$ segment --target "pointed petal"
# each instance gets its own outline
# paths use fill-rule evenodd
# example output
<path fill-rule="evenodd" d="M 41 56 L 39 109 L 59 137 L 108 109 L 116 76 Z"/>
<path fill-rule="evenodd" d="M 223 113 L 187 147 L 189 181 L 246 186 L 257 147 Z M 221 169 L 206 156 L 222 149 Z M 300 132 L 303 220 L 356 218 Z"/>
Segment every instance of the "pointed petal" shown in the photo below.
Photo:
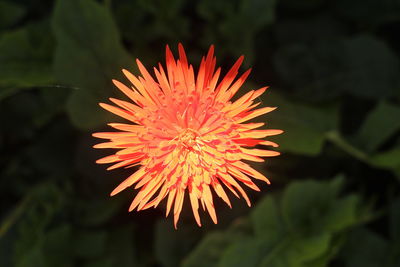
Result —
<path fill-rule="evenodd" d="M 98 104 L 103 108 L 121 117 L 133 122 L 137 123 L 137 120 L 132 113 L 127 111 L 120 108 L 115 107 L 108 104 L 102 103 Z"/>
<path fill-rule="evenodd" d="M 237 123 L 241 123 L 252 119 L 259 116 L 270 112 L 276 109 L 276 107 L 265 107 L 260 109 L 259 109 L 249 112 L 249 114 L 241 118 L 236 120 Z"/>
<path fill-rule="evenodd" d="M 203 192 L 204 202 L 206 206 L 208 212 L 211 218 L 216 225 L 217 223 L 217 218 L 215 210 L 213 203 L 211 191 L 209 187 L 210 186 L 203 186 Z"/>
<path fill-rule="evenodd" d="M 213 187 L 215 192 L 216 192 L 219 197 L 231 208 L 232 208 L 230 201 L 222 186 L 220 185 L 222 184 L 216 183 L 215 183 Z"/>
<path fill-rule="evenodd" d="M 259 172 L 252 168 L 247 164 L 243 162 L 239 161 L 235 162 L 230 164 L 238 169 L 243 172 L 252 177 L 256 179 L 261 180 L 267 183 L 268 184 L 270 184 L 270 181 L 263 175 Z"/>
<path fill-rule="evenodd" d="M 140 169 L 130 176 L 125 180 L 118 186 L 112 191 L 110 195 L 113 196 L 117 194 L 122 191 L 128 187 L 132 185 L 140 179 L 146 174 L 145 168 L 140 168 Z"/>
<path fill-rule="evenodd" d="M 180 213 L 181 213 L 184 200 L 185 192 L 183 189 L 179 188 L 177 191 L 177 194 L 175 199 L 174 214 L 174 226 L 176 230 L 177 228 L 177 223 L 179 219 Z"/>
<path fill-rule="evenodd" d="M 167 217 L 169 213 L 172 206 L 173 200 L 174 202 L 176 192 L 176 188 L 173 188 L 173 189 L 169 191 L 168 195 L 167 206 L 166 213 L 166 215 Z"/>
<path fill-rule="evenodd" d="M 278 135 L 284 132 L 281 130 L 273 129 L 269 129 L 267 130 L 256 130 L 245 132 L 241 132 L 240 134 L 240 138 L 263 138 L 269 136 Z"/>
<path fill-rule="evenodd" d="M 251 149 L 241 148 L 241 151 L 249 155 L 265 157 L 269 157 L 276 156 L 280 155 L 280 153 L 276 151 L 267 150 L 255 149 Z"/>
<path fill-rule="evenodd" d="M 190 192 L 189 195 L 191 203 L 193 214 L 198 225 L 201 226 L 201 222 L 198 210 L 199 207 L 198 200 L 194 193 L 192 192 Z"/>

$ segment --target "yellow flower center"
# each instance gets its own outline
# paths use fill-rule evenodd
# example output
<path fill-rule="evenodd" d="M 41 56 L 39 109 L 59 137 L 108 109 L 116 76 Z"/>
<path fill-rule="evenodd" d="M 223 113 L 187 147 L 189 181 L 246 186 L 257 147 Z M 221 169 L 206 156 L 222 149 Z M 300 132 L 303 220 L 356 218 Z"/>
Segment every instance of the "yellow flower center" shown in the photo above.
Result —
<path fill-rule="evenodd" d="M 183 146 L 190 150 L 191 150 L 191 148 L 197 144 L 198 144 L 197 139 L 198 141 L 198 134 L 195 130 L 188 128 L 187 127 L 178 137 L 178 139 Z"/>

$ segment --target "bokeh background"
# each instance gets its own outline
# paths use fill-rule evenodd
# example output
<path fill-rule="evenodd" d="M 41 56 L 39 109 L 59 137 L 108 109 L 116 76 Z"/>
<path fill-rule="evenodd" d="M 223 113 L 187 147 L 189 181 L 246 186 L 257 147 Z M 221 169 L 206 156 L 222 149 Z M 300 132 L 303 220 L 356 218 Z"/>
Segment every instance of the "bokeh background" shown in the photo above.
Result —
<path fill-rule="evenodd" d="M 400 65 L 400 0 L 241 0 L 231 1 L 209 0 L 136 0 L 0 0 L 0 266 L 34 267 L 73 266 L 95 267 L 162 266 L 243 266 L 294 267 L 341 266 L 349 267 L 400 266 Z M 254 205 L 249 209 L 242 199 L 234 201 L 232 210 L 216 199 L 219 224 L 215 226 L 204 212 L 201 229 L 195 223 L 187 201 L 176 231 L 170 218 L 164 218 L 164 206 L 140 212 L 126 212 L 135 193 L 132 188 L 110 199 L 109 192 L 134 170 L 105 171 L 105 166 L 96 165 L 95 160 L 112 152 L 94 150 L 92 132 L 107 130 L 106 122 L 116 122 L 118 118 L 101 110 L 97 103 L 113 96 L 122 97 L 111 83 L 112 78 L 123 80 L 120 69 L 126 68 L 137 74 L 134 59 L 139 58 L 148 68 L 164 60 L 165 45 L 169 44 L 175 53 L 179 41 L 184 44 L 190 61 L 196 66 L 211 44 L 216 46 L 217 63 L 226 72 L 240 54 L 245 54 L 245 68 L 254 68 L 241 93 L 267 85 L 271 88 L 260 99 L 264 106 L 279 106 L 277 110 L 261 118 L 269 127 L 285 130 L 285 134 L 270 139 L 279 143 L 282 155 L 254 166 L 271 179 L 272 185 L 259 184 L 262 192 L 249 192 Z"/>

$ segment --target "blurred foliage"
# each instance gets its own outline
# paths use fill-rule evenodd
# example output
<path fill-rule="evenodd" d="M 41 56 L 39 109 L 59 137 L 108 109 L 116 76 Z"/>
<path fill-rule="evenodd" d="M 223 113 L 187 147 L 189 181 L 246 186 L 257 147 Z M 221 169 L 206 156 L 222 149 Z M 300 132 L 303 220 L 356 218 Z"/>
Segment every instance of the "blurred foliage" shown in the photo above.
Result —
<path fill-rule="evenodd" d="M 111 79 L 116 77 L 123 67 L 127 68 L 130 64 L 130 57 L 121 45 L 119 34 L 110 12 L 106 7 L 91 1 L 71 0 L 73 1 L 57 1 L 52 19 L 52 24 L 57 44 L 54 59 L 54 72 L 59 81 L 75 87 L 67 102 L 67 111 L 73 123 L 78 127 L 84 129 L 91 129 L 105 122 L 105 112 L 98 112 L 97 103 L 106 97 L 111 95 Z"/>
<path fill-rule="evenodd" d="M 4 33 L 0 38 L 0 86 L 5 88 L 0 94 L 0 99 L 4 98 L 14 92 L 25 88 L 29 88 L 54 82 L 54 76 L 52 72 L 52 56 L 50 52 L 53 48 L 53 38 L 42 38 L 43 31 L 49 31 L 49 26 L 47 22 L 41 22 L 39 23 L 31 24 L 20 29 Z"/>
<path fill-rule="evenodd" d="M 389 267 L 399 266 L 400 262 L 400 248 L 399 244 L 400 222 L 400 199 L 397 197 L 389 207 L 389 238 L 383 236 L 362 226 L 355 229 L 351 232 L 345 245 L 342 251 L 342 255 L 338 255 L 346 262 L 346 266 L 363 266 L 367 267 L 380 266 L 385 266 Z"/>
<path fill-rule="evenodd" d="M 184 1 L 138 0 L 0 0 L 0 266 L 34 267 L 49 266 L 122 266 L 297 266 L 394 267 L 400 265 L 400 45 L 398 38 L 400 27 L 400 0 L 367 1 L 285 0 Z M 262 188 L 264 193 L 249 192 L 255 207 L 249 209 L 237 199 L 230 210 L 217 201 L 218 226 L 206 219 L 201 229 L 196 225 L 186 202 L 178 229 L 174 229 L 170 219 L 163 218 L 163 208 L 128 214 L 127 209 L 132 198 L 131 191 L 109 199 L 109 193 L 130 171 L 124 170 L 108 173 L 93 162 L 108 153 L 90 148 L 96 141 L 89 135 L 117 118 L 101 110 L 97 104 L 119 94 L 110 79 L 122 79 L 121 68 L 137 73 L 134 61 L 138 57 L 148 67 L 163 61 L 166 43 L 175 51 L 177 42 L 183 43 L 195 68 L 211 43 L 216 45 L 217 64 L 223 66 L 223 74 L 241 53 L 246 56 L 245 65 L 254 69 L 240 93 L 266 85 L 272 86 L 259 100 L 266 106 L 277 106 L 276 111 L 261 118 L 271 128 L 283 129 L 286 133 L 270 139 L 279 143 L 283 155 L 256 166 L 272 180 L 272 186 Z"/>
<path fill-rule="evenodd" d="M 281 145 L 281 150 L 293 153 L 307 155 L 316 155 L 320 153 L 323 147 L 324 141 L 328 132 L 338 130 L 338 106 L 336 103 L 320 105 L 297 103 L 290 101 L 284 98 L 276 92 L 267 92 L 262 98 L 263 102 L 270 106 L 278 107 L 279 111 L 273 116 L 267 115 L 263 118 L 269 122 L 271 128 L 280 128 L 285 129 L 285 133 L 275 138 Z"/>
<path fill-rule="evenodd" d="M 199 2 L 197 11 L 202 19 L 213 25 L 212 27 L 205 27 L 205 37 L 202 41 L 205 48 L 211 43 L 217 43 L 224 46 L 222 57 L 225 53 L 238 56 L 244 53 L 250 62 L 254 59 L 254 43 L 256 36 L 260 30 L 271 24 L 275 20 L 275 15 L 274 11 L 276 2 L 275 0 L 250 0 L 228 1 L 221 1 L 205 0 Z"/>
<path fill-rule="evenodd" d="M 314 42 L 307 44 L 296 43 L 281 47 L 275 56 L 275 65 L 278 73 L 283 82 L 289 86 L 294 87 L 298 94 L 305 96 L 312 94 L 313 98 L 317 98 L 323 100 L 336 97 L 341 94 L 346 93 L 357 96 L 374 98 L 378 96 L 383 97 L 391 96 L 396 93 L 400 86 L 399 67 L 399 61 L 395 54 L 383 41 L 379 40 L 372 36 L 364 35 L 354 37 L 334 40 L 326 40 Z M 372 75 L 375 79 L 369 79 Z"/>
<path fill-rule="evenodd" d="M 225 232 L 212 232 L 194 249 L 184 261 L 183 266 L 283 266 L 325 266 L 337 253 L 339 248 L 344 242 L 350 227 L 366 220 L 369 216 L 367 211 L 360 208 L 361 197 L 353 193 L 339 198 L 338 194 L 344 182 L 343 176 L 330 182 L 318 182 L 311 180 L 291 183 L 281 195 L 275 196 L 270 195 L 261 200 L 251 213 L 249 219 L 245 218 L 235 223 Z"/>
<path fill-rule="evenodd" d="M 3 30 L 13 26 L 25 15 L 26 11 L 26 10 L 23 5 L 20 5 L 16 3 L 7 1 L 1 1 L 0 4 L 0 29 Z"/>

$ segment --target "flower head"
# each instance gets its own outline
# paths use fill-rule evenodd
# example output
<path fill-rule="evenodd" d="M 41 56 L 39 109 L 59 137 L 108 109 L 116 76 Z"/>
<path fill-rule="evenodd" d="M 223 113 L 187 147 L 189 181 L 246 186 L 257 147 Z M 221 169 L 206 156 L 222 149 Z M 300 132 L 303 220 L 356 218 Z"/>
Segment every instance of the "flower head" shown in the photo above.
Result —
<path fill-rule="evenodd" d="M 258 129 L 265 123 L 248 123 L 249 120 L 276 109 L 271 107 L 255 108 L 261 103 L 253 103 L 268 87 L 250 91 L 235 101 L 231 100 L 249 75 L 250 69 L 235 80 L 244 56 L 239 58 L 222 80 L 218 82 L 221 69 L 215 70 L 216 59 L 213 54 L 215 47 L 211 46 L 206 57 L 202 60 L 196 76 L 192 65 L 188 64 L 183 46 L 179 44 L 179 60 L 175 59 L 167 45 L 166 50 L 166 71 L 160 63 L 158 69 L 154 68 L 155 80 L 138 59 L 137 63 L 142 76 L 137 77 L 126 70 L 122 71 L 131 83 L 129 87 L 118 81 L 112 81 L 126 96 L 130 98 L 131 102 L 109 98 L 116 106 L 100 103 L 101 107 L 129 121 L 129 123 L 112 123 L 108 125 L 120 131 L 96 133 L 92 136 L 110 140 L 104 143 L 97 144 L 94 148 L 113 148 L 118 150 L 115 154 L 99 159 L 97 163 L 114 163 L 108 170 L 139 165 L 139 169 L 131 175 L 112 191 L 112 196 L 135 184 L 135 189 L 140 189 L 130 206 L 129 211 L 134 209 L 141 210 L 156 206 L 167 197 L 166 216 L 173 210 L 175 228 L 185 199 L 188 194 L 196 222 L 201 227 L 201 222 L 198 210 L 200 205 L 208 212 L 214 223 L 217 223 L 212 191 L 231 207 L 226 190 L 230 191 L 237 197 L 242 196 L 250 207 L 250 200 L 241 185 L 260 191 L 251 179 L 261 180 L 269 184 L 269 180 L 242 160 L 262 162 L 262 157 L 277 156 L 278 152 L 269 150 L 249 148 L 260 145 L 277 147 L 275 143 L 260 139 L 269 136 L 280 134 L 282 130 Z"/>

